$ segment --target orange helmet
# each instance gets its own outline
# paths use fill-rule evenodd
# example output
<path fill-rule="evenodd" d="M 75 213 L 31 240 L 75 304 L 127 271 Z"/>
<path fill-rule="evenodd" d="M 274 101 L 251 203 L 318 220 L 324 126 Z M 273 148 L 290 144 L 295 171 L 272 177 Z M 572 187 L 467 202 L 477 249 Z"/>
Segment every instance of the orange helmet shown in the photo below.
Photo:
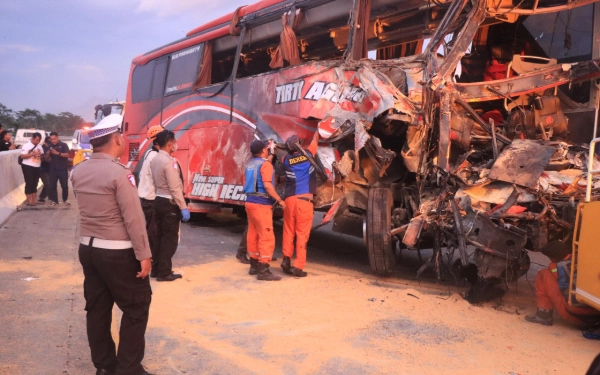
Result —
<path fill-rule="evenodd" d="M 162 132 L 164 129 L 163 127 L 159 125 L 155 125 L 155 126 L 150 127 L 147 132 L 147 138 L 151 140 L 154 140 L 158 134 Z"/>

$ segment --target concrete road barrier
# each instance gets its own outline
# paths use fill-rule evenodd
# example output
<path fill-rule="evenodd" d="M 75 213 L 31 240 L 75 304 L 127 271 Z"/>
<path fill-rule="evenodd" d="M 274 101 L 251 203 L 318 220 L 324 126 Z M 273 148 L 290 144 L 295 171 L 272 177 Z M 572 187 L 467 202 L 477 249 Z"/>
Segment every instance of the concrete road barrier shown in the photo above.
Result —
<path fill-rule="evenodd" d="M 24 180 L 21 168 L 18 164 L 18 160 L 21 150 L 8 151 L 0 152 L 0 225 L 4 223 L 16 210 L 19 205 L 26 199 L 24 192 Z"/>

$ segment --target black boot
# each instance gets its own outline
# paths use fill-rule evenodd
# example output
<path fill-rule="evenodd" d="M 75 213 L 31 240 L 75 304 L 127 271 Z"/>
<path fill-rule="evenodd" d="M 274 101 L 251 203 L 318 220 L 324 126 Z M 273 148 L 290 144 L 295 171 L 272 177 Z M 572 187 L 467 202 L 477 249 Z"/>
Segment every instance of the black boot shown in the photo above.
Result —
<path fill-rule="evenodd" d="M 281 280 L 281 277 L 272 274 L 269 269 L 269 264 L 267 263 L 259 263 L 259 268 L 257 276 L 257 280 L 268 281 L 277 281 Z"/>
<path fill-rule="evenodd" d="M 243 264 L 250 264 L 246 251 L 238 249 L 238 251 L 236 255 L 236 259 L 237 259 Z"/>
<path fill-rule="evenodd" d="M 539 307 L 535 315 L 529 315 L 525 316 L 525 320 L 529 322 L 541 324 L 547 326 L 552 326 L 553 322 L 553 316 L 552 318 L 553 310 L 549 310 L 539 309 Z"/>
<path fill-rule="evenodd" d="M 290 270 L 292 268 L 291 265 L 291 259 L 290 257 L 284 256 L 282 261 L 281 263 L 281 267 L 284 273 L 292 275 L 290 274 L 292 274 Z"/>
<path fill-rule="evenodd" d="M 258 273 L 258 260 L 253 258 L 250 258 L 249 261 L 250 266 L 249 271 L 249 275 L 257 275 Z"/>
<path fill-rule="evenodd" d="M 300 269 L 295 267 L 291 267 L 289 271 L 290 271 L 289 274 L 298 277 L 306 277 L 307 275 L 307 273 Z"/>

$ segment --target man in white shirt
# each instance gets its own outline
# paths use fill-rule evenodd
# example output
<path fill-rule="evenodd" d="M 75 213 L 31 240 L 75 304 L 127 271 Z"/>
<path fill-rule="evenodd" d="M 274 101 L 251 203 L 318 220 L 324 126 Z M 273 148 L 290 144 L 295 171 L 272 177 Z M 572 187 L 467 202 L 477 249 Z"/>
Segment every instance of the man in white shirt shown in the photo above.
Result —
<path fill-rule="evenodd" d="M 37 197 L 37 188 L 40 176 L 41 156 L 45 152 L 40 144 L 41 138 L 41 133 L 35 132 L 32 137 L 22 148 L 20 157 L 22 160 L 21 165 L 25 182 L 25 192 L 27 199 L 27 206 L 33 206 L 38 204 Z"/>
<path fill-rule="evenodd" d="M 160 126 L 153 126 L 148 129 L 147 136 L 148 140 L 152 142 L 152 148 L 145 153 L 142 159 L 142 166 L 139 173 L 138 196 L 139 196 L 146 221 L 146 228 L 151 250 L 154 249 L 154 243 L 156 238 L 157 230 L 154 214 L 154 201 L 156 197 L 156 192 L 150 168 L 150 163 L 158 153 L 161 150 L 156 141 L 156 135 L 165 130 Z M 154 273 L 150 277 L 156 277 Z"/>

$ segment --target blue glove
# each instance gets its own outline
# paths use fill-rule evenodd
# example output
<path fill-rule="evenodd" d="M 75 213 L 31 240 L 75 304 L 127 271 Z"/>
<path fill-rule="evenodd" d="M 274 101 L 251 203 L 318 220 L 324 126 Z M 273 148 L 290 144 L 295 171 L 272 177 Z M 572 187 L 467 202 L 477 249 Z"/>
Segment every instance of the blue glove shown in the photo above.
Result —
<path fill-rule="evenodd" d="M 186 209 L 181 209 L 182 217 L 182 221 L 184 222 L 188 222 L 190 219 L 191 214 L 188 208 L 184 208 Z"/>

